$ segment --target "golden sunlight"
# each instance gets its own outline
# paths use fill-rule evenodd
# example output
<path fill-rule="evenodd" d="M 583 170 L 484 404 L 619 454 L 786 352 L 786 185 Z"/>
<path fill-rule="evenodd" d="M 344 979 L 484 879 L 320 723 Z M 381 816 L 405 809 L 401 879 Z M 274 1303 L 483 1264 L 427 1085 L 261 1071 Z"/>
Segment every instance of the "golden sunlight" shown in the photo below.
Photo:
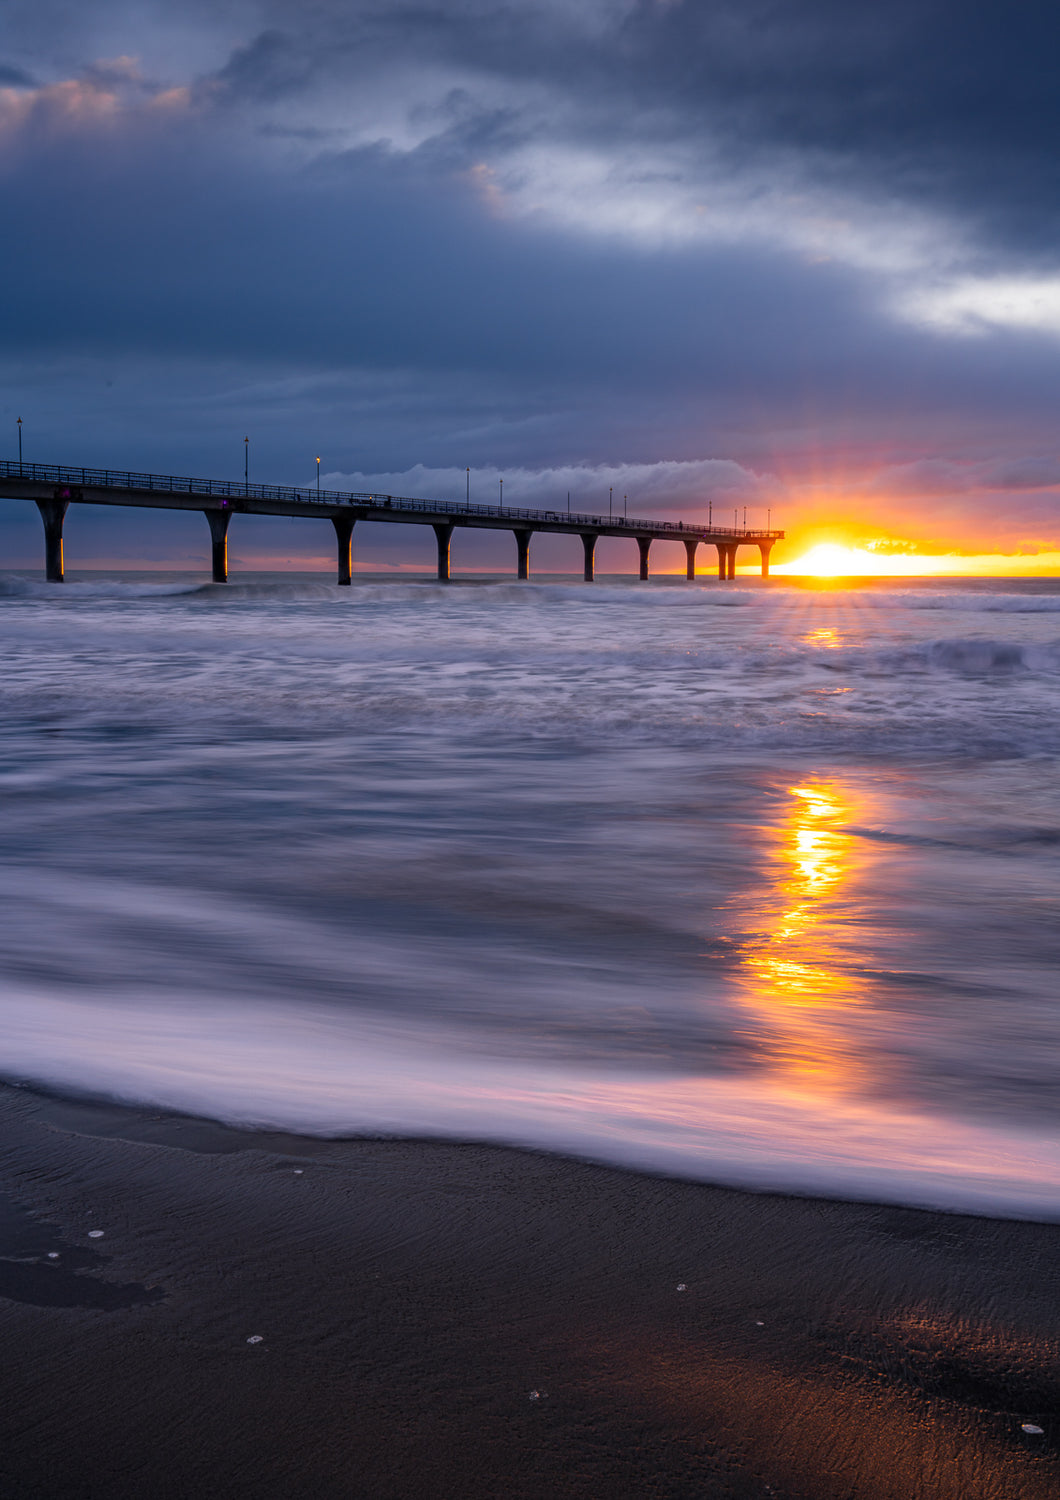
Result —
<path fill-rule="evenodd" d="M 1033 573 L 1043 574 L 1060 572 L 1060 553 L 1052 552 L 1022 555 L 987 554 L 969 555 L 950 554 L 932 555 L 909 552 L 890 552 L 832 542 L 821 542 L 795 560 L 771 565 L 771 575 L 830 578 L 884 576 L 1009 576 Z M 737 568 L 738 572 L 757 573 L 756 565 Z"/>
<path fill-rule="evenodd" d="M 845 963 L 835 905 L 841 899 L 855 858 L 855 838 L 844 828 L 854 809 L 851 801 L 835 781 L 790 787 L 791 806 L 776 849 L 776 878 L 769 896 L 776 910 L 749 949 L 746 964 L 747 986 L 743 1003 L 755 1016 L 774 1069 L 798 1088 L 818 1092 L 841 1092 L 857 1080 L 861 1067 L 846 1027 L 839 1023 L 837 1014 L 863 1002 L 862 986 Z"/>

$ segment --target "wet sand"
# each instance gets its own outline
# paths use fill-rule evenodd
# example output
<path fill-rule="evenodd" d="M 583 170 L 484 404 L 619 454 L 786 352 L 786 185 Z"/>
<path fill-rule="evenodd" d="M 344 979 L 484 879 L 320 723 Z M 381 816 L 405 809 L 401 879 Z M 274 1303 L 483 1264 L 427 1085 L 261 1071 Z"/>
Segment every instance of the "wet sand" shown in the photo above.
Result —
<path fill-rule="evenodd" d="M 208 1123 L 0 1090 L 0 1309 L 5 1357 L 0 1366 L 0 1492 L 6 1499 L 74 1497 L 430 1497 L 435 1500 L 770 1496 L 798 1500 L 1051 1500 L 1060 1494 L 1060 1226 L 734 1192 L 501 1148 L 413 1141 L 320 1141 L 236 1132 Z"/>

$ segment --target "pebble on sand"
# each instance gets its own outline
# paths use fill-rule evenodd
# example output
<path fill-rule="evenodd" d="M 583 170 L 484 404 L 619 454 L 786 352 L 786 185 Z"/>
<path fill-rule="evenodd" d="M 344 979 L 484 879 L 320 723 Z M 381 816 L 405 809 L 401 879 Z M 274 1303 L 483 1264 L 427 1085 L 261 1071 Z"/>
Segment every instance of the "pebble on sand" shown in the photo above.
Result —
<path fill-rule="evenodd" d="M 253 1335 L 246 1338 L 247 1344 L 255 1345 L 263 1342 L 264 1336 L 258 1335 Z"/>
<path fill-rule="evenodd" d="M 1035 1435 L 1043 1435 L 1044 1429 L 1036 1424 L 1027 1422 L 1022 1424 L 1022 1431 L 1028 1434 Z"/>
<path fill-rule="evenodd" d="M 88 1231 L 88 1237 L 94 1239 L 104 1237 L 104 1231 L 96 1229 L 98 1230 L 94 1230 Z"/>

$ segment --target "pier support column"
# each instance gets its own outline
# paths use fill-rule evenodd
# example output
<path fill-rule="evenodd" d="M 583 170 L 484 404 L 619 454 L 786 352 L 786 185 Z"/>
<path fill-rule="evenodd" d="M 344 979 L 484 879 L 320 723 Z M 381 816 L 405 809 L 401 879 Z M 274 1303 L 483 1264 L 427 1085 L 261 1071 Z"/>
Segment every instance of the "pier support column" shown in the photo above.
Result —
<path fill-rule="evenodd" d="M 352 535 L 355 523 L 355 517 L 344 515 L 331 516 L 336 533 L 338 570 L 337 584 L 341 586 L 350 586 L 352 582 Z"/>
<path fill-rule="evenodd" d="M 759 548 L 761 556 L 761 577 L 769 577 L 769 560 L 772 543 L 760 543 Z"/>
<path fill-rule="evenodd" d="M 647 581 L 649 578 L 649 554 L 652 538 L 648 537 L 637 538 L 640 556 L 640 566 L 639 577 L 641 581 Z"/>
<path fill-rule="evenodd" d="M 212 580 L 216 583 L 226 583 L 228 578 L 227 565 L 227 532 L 232 512 L 227 509 L 209 510 L 204 512 L 210 528 L 212 545 Z"/>
<path fill-rule="evenodd" d="M 450 544 L 454 526 L 450 523 L 433 523 L 437 544 L 437 573 L 438 581 L 450 582 Z"/>
<path fill-rule="evenodd" d="M 45 539 L 45 564 L 46 580 L 52 582 L 64 582 L 63 531 L 63 523 L 69 502 L 64 499 L 54 498 L 36 501 L 44 525 Z"/>
<path fill-rule="evenodd" d="M 696 576 L 695 569 L 696 552 L 698 545 L 698 539 L 686 539 L 684 543 L 687 558 L 686 577 L 687 581 L 694 581 Z"/>
<path fill-rule="evenodd" d="M 730 544 L 727 550 L 727 579 L 732 582 L 735 578 L 735 572 L 737 548 L 737 544 Z"/>
<path fill-rule="evenodd" d="M 518 557 L 518 579 L 524 581 L 529 580 L 529 545 L 532 534 L 531 530 L 520 529 L 513 532 L 517 543 Z"/>
<path fill-rule="evenodd" d="M 728 548 L 726 544 L 717 543 L 718 561 L 718 580 L 725 581 L 727 577 L 727 556 Z"/>
<path fill-rule="evenodd" d="M 581 533 L 584 552 L 584 582 L 594 582 L 594 558 L 597 533 Z"/>

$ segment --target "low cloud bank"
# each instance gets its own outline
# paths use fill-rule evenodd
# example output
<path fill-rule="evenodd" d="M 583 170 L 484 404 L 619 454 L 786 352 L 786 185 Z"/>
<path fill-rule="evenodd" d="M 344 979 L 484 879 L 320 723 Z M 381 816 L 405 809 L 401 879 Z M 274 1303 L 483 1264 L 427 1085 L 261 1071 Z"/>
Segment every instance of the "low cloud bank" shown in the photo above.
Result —
<path fill-rule="evenodd" d="M 665 511 L 705 513 L 710 509 L 748 509 L 749 519 L 760 520 L 758 512 L 779 502 L 783 494 L 775 476 L 758 474 L 730 460 L 706 459 L 695 461 L 663 461 L 655 464 L 569 465 L 542 469 L 485 467 L 468 471 L 456 468 L 433 468 L 420 464 L 399 473 L 329 473 L 321 478 L 326 487 L 461 501 L 469 494 L 473 504 L 498 504 L 502 499 L 505 507 L 565 510 L 569 494 L 571 510 L 607 513 L 610 504 L 615 514 L 656 516 Z"/>

